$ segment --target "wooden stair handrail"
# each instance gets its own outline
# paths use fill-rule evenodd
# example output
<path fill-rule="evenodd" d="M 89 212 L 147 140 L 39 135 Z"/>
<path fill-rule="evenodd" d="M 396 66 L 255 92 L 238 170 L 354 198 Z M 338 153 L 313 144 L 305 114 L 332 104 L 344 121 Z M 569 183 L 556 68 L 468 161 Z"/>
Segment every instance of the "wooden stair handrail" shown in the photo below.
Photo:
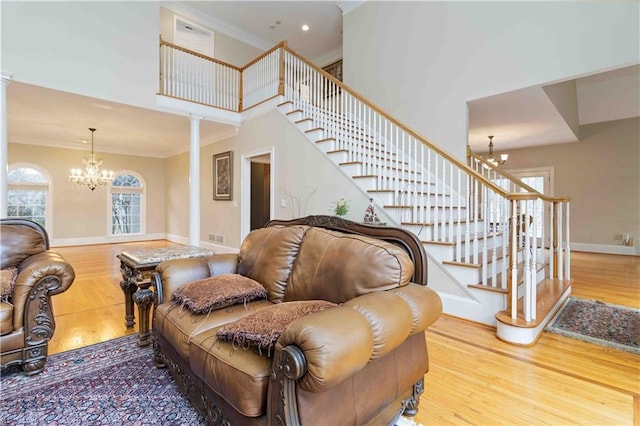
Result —
<path fill-rule="evenodd" d="M 539 192 L 516 177 L 506 171 L 500 169 L 491 163 L 487 161 L 481 156 L 475 153 L 467 145 L 467 155 L 479 161 L 484 165 L 492 169 L 498 173 L 503 177 L 508 179 L 514 184 L 523 188 L 529 192 L 537 193 L 542 200 L 550 202 L 569 202 L 571 198 L 565 197 L 552 197 Z"/>

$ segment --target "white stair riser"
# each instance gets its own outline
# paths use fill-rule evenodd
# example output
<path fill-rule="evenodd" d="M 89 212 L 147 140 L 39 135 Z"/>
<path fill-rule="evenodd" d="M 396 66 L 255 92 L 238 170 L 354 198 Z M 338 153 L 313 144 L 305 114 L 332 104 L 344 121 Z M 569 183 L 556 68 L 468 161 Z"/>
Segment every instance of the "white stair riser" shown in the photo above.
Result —
<path fill-rule="evenodd" d="M 411 225 L 404 225 L 401 227 L 417 235 L 420 233 L 421 238 L 423 238 L 427 229 L 431 229 L 431 226 Z M 466 227 L 466 222 L 462 222 L 458 223 L 453 223 L 453 232 L 456 237 L 458 234 L 458 230 L 460 227 L 460 233 L 463 239 L 465 237 Z M 440 226 L 439 232 L 443 231 L 448 235 L 450 227 L 448 223 L 444 227 Z M 483 221 L 478 221 L 478 229 L 482 229 Z M 473 221 L 470 225 L 473 231 L 474 222 Z M 428 231 L 431 233 L 428 235 L 432 235 L 432 231 Z"/>
<path fill-rule="evenodd" d="M 423 243 L 426 251 L 435 259 L 441 262 L 444 261 L 453 261 L 455 253 L 453 246 L 445 245 L 433 244 Z"/>
<path fill-rule="evenodd" d="M 409 176 L 414 176 L 414 173 L 405 172 L 396 170 L 386 169 L 379 169 L 375 170 L 366 168 L 360 163 L 355 162 L 353 163 L 347 163 L 348 160 L 342 163 L 337 163 L 348 175 L 352 176 L 367 175 L 371 175 L 382 176 L 388 179 L 399 178 L 406 178 Z"/>
<path fill-rule="evenodd" d="M 428 214 L 426 208 L 405 208 L 390 206 L 384 208 L 388 212 L 389 216 L 395 219 L 399 222 L 422 222 L 426 220 L 428 215 L 433 221 L 436 217 L 440 218 L 440 221 L 446 223 L 452 220 L 457 221 L 466 218 L 466 211 L 463 209 L 454 208 L 452 209 L 446 208 L 443 215 L 442 209 L 438 208 L 439 209 L 432 208 L 430 216 Z"/>
<path fill-rule="evenodd" d="M 449 205 L 451 201 L 450 196 L 445 196 L 433 194 L 408 193 L 399 191 L 390 191 L 386 192 L 374 192 L 370 194 L 376 203 L 380 205 L 402 205 L 417 204 L 426 206 L 428 204 L 433 206 L 438 205 Z M 428 188 L 426 184 L 424 188 Z"/>

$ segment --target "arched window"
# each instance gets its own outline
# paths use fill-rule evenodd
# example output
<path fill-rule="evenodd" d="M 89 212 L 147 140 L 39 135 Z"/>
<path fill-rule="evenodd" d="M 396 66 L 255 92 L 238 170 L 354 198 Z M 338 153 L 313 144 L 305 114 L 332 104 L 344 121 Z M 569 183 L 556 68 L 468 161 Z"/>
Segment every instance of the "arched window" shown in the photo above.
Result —
<path fill-rule="evenodd" d="M 8 217 L 18 217 L 32 220 L 47 228 L 48 223 L 49 203 L 49 179 L 45 174 L 33 166 L 25 165 L 14 165 L 9 167 L 7 186 L 7 213 Z M 48 229 L 49 234 L 52 229 Z"/>
<path fill-rule="evenodd" d="M 144 184 L 143 179 L 132 172 L 123 172 L 115 177 L 111 185 L 110 196 L 111 226 L 111 235 L 120 235 L 139 234 L 144 233 Z"/>

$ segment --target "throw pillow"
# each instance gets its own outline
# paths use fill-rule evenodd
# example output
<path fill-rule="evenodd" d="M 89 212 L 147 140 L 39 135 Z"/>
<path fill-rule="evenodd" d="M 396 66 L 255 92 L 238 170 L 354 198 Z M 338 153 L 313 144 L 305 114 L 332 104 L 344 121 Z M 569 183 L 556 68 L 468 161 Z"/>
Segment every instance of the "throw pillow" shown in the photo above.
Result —
<path fill-rule="evenodd" d="M 0 270 L 0 298 L 5 301 L 12 297 L 16 279 L 17 277 L 17 268 L 13 267 L 9 268 Z"/>
<path fill-rule="evenodd" d="M 193 312 L 198 314 L 207 313 L 213 310 L 261 298 L 267 298 L 267 291 L 261 284 L 251 279 L 238 274 L 222 274 L 199 280 L 186 284 L 178 289 L 173 293 L 172 300 L 176 303 L 181 304 Z"/>
<path fill-rule="evenodd" d="M 273 346 L 289 324 L 298 318 L 336 306 L 336 303 L 320 300 L 285 302 L 276 304 L 248 315 L 219 329 L 216 334 L 220 340 L 232 343 L 234 347 L 240 347 L 244 349 L 255 348 L 262 354 L 263 349 L 270 356 L 273 352 Z"/>

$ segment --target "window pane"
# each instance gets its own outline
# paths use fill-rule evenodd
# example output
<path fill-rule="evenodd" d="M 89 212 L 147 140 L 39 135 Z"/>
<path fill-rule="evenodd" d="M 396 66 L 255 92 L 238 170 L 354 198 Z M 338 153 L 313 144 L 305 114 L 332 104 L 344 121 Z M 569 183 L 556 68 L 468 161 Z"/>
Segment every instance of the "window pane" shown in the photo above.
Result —
<path fill-rule="evenodd" d="M 141 232 L 140 219 L 140 208 L 141 196 L 140 194 L 118 193 L 113 192 L 112 195 L 112 234 L 124 234 L 137 233 Z"/>
<path fill-rule="evenodd" d="M 117 177 L 114 180 L 112 185 L 115 187 L 141 187 L 139 180 L 135 177 L 131 175 L 121 175 Z"/>
<path fill-rule="evenodd" d="M 19 190 L 10 190 L 7 194 L 7 212 L 9 217 L 18 217 L 32 220 L 45 226 L 46 208 L 47 193 L 41 191 Z"/>
<path fill-rule="evenodd" d="M 48 183 L 47 179 L 43 174 L 36 170 L 32 168 L 22 167 L 11 170 L 8 174 L 8 182 L 13 183 Z"/>

